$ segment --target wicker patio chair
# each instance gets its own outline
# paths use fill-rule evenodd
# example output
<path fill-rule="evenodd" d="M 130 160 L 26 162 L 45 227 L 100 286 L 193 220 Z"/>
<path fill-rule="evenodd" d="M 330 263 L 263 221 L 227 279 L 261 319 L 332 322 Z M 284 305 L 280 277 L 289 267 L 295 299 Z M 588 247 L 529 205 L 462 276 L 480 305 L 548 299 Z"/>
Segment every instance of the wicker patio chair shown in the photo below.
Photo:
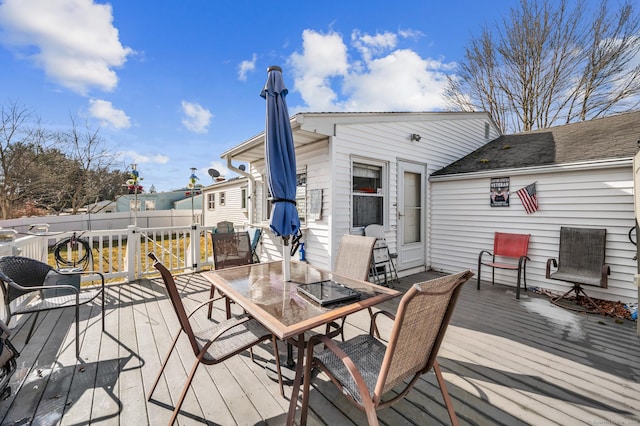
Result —
<path fill-rule="evenodd" d="M 252 263 L 253 259 L 253 255 L 249 233 L 245 231 L 241 232 L 211 233 L 214 259 L 214 268 L 218 270 L 230 267 L 247 265 Z M 211 319 L 213 305 L 213 301 L 224 298 L 225 300 L 227 319 L 231 318 L 231 300 L 221 293 L 219 297 L 215 299 L 215 292 L 216 288 L 212 284 L 210 292 L 210 302 L 208 310 L 208 318 Z"/>
<path fill-rule="evenodd" d="M 342 236 L 336 255 L 335 265 L 333 269 L 334 273 L 348 278 L 367 281 L 370 272 L 373 248 L 376 241 L 375 237 L 362 236 L 346 234 Z M 326 325 L 326 333 L 331 336 L 335 336 L 339 333 L 344 341 L 343 327 L 347 317 L 342 317 L 339 325 L 335 321 Z M 373 315 L 372 309 L 368 308 L 369 315 Z M 331 332 L 331 328 L 337 329 Z"/>
<path fill-rule="evenodd" d="M 174 409 L 169 425 L 174 424 L 199 364 L 212 365 L 217 364 L 243 352 L 262 342 L 271 339 L 273 346 L 279 381 L 281 394 L 284 395 L 284 391 L 281 376 L 279 355 L 275 336 L 267 329 L 254 319 L 246 315 L 238 316 L 203 329 L 191 323 L 190 318 L 201 308 L 206 305 L 208 301 L 203 302 L 189 314 L 186 312 L 172 274 L 166 268 L 156 257 L 152 252 L 147 255 L 153 260 L 153 265 L 161 274 L 180 325 L 156 379 L 146 399 L 151 400 L 153 393 L 162 375 L 179 337 L 183 333 L 187 336 L 195 357 L 186 382 Z M 251 356 L 253 361 L 253 352 Z"/>
<path fill-rule="evenodd" d="M 581 310 L 577 307 L 559 303 L 571 293 L 575 293 L 576 301 L 583 295 L 592 307 L 591 311 L 602 312 L 599 306 L 587 295 L 582 286 L 586 285 L 607 288 L 610 268 L 605 262 L 606 229 L 581 228 L 561 227 L 560 234 L 559 254 L 558 259 L 553 258 L 547 259 L 546 270 L 546 278 L 568 282 L 572 284 L 571 288 L 562 295 L 551 300 L 554 304 L 568 309 Z M 557 268 L 556 272 L 551 272 L 551 267 Z"/>
<path fill-rule="evenodd" d="M 66 272 L 56 270 L 47 264 L 34 259 L 18 256 L 2 256 L 0 260 L 0 283 L 3 292 L 5 309 L 7 314 L 6 322 L 8 326 L 12 316 L 20 314 L 36 313 L 24 344 L 29 342 L 35 328 L 39 312 L 70 307 L 75 307 L 76 357 L 79 357 L 80 348 L 79 341 L 79 307 L 94 300 L 97 296 L 101 295 L 102 321 L 102 329 L 104 333 L 105 304 L 104 275 L 96 271 Z M 98 288 L 80 289 L 80 275 L 96 275 L 100 277 L 101 284 Z M 66 284 L 73 276 L 77 282 L 77 286 Z"/>
<path fill-rule="evenodd" d="M 349 401 L 366 412 L 369 425 L 378 425 L 376 411 L 394 404 L 405 396 L 421 376 L 433 368 L 452 424 L 457 426 L 458 422 L 436 357 L 463 284 L 474 275 L 469 271 L 458 273 L 413 285 L 402 298 L 395 316 L 385 311 L 379 311 L 372 317 L 370 333 L 357 336 L 344 342 L 336 342 L 323 335 L 317 335 L 311 338 L 307 348 L 300 424 L 305 426 L 308 410 L 311 372 L 314 367 L 324 371 Z M 387 345 L 373 336 L 374 325 L 380 313 L 395 320 Z M 400 385 L 404 386 L 391 399 L 383 401 L 382 396 Z M 324 344 L 327 348 L 314 355 L 314 346 Z"/>

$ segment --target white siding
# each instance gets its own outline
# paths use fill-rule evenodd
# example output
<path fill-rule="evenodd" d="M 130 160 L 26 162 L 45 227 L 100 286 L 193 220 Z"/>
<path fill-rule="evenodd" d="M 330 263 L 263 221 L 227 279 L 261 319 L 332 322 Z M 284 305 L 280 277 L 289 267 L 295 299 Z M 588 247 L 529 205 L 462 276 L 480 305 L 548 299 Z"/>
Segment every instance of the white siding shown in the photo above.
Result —
<path fill-rule="evenodd" d="M 493 207 L 489 206 L 489 189 L 490 177 L 440 181 L 431 181 L 431 247 L 431 268 L 445 272 L 454 272 L 468 268 L 476 272 L 478 255 L 481 250 L 492 250 L 493 232 L 498 231 L 531 234 L 529 253 L 531 261 L 527 263 L 527 286 L 538 286 L 558 293 L 568 290 L 569 284 L 544 278 L 547 258 L 557 258 L 559 246 L 559 231 L 561 226 L 607 228 L 606 262 L 611 266 L 608 289 L 586 286 L 585 290 L 593 297 L 616 300 L 628 301 L 637 299 L 637 290 L 633 283 L 636 268 L 635 247 L 628 239 L 628 233 L 634 225 L 633 187 L 632 166 L 607 169 L 512 175 L 510 181 L 510 207 Z M 515 191 L 536 181 L 539 211 L 527 215 Z M 496 270 L 496 282 L 515 286 L 515 272 Z M 489 278 L 491 269 L 483 267 L 483 281 Z M 495 177 L 507 177 L 503 174 L 496 173 Z"/>
<path fill-rule="evenodd" d="M 328 152 L 328 139 L 320 142 L 304 146 L 296 151 L 296 163 L 298 171 L 306 170 L 307 176 L 307 206 L 309 205 L 308 201 L 309 191 L 313 189 L 321 189 L 323 193 L 322 217 L 318 220 L 313 220 L 307 215 L 307 223 L 302 225 L 305 245 L 306 257 L 308 262 L 323 268 L 331 268 L 329 263 L 330 257 L 328 239 L 328 230 L 331 219 L 329 202 L 331 193 L 330 184 L 330 170 Z M 263 235 L 260 258 L 264 261 L 281 259 L 282 251 L 281 238 L 277 238 L 274 233 L 270 230 L 268 220 L 261 220 L 266 217 L 262 200 L 264 201 L 265 183 L 261 174 L 265 163 L 261 161 L 251 164 L 252 172 L 257 179 L 257 199 L 261 200 L 258 204 L 257 213 L 258 221 L 263 229 Z"/>
<path fill-rule="evenodd" d="M 388 175 L 387 187 L 388 191 L 388 209 L 385 226 L 391 251 L 395 251 L 396 237 L 397 168 L 399 160 L 406 160 L 427 165 L 427 175 L 470 153 L 487 142 L 484 138 L 485 125 L 488 121 L 486 117 L 475 115 L 471 117 L 455 116 L 445 119 L 441 116 L 436 119 L 426 116 L 422 120 L 339 125 L 336 130 L 336 136 L 332 138 L 332 164 L 334 188 L 333 233 L 333 246 L 336 250 L 341 235 L 348 233 L 358 233 L 362 230 L 351 229 L 351 156 L 386 162 Z M 415 132 L 421 136 L 420 141 L 411 141 L 409 135 Z M 427 246 L 427 258 L 424 263 L 428 265 L 429 249 Z M 491 138 L 498 136 L 492 129 Z M 427 208 L 430 203 L 427 192 Z"/>
<path fill-rule="evenodd" d="M 248 188 L 248 183 L 247 179 L 239 179 L 235 181 L 213 185 L 203 190 L 203 200 L 204 226 L 215 226 L 218 222 L 225 221 L 233 222 L 236 229 L 243 229 L 248 223 L 248 210 L 241 208 L 242 188 Z M 211 193 L 215 193 L 215 207 L 212 211 L 208 207 L 208 198 Z M 220 195 L 223 191 L 225 195 L 225 206 L 220 205 Z"/>

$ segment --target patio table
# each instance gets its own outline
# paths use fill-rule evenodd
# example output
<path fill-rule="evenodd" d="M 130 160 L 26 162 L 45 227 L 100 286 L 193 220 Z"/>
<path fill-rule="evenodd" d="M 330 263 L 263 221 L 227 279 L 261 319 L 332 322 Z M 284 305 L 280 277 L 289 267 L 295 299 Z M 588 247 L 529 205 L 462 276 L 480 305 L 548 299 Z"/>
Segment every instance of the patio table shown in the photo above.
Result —
<path fill-rule="evenodd" d="M 303 371 L 305 340 L 305 333 L 315 328 L 398 296 L 402 292 L 363 281 L 350 279 L 313 266 L 303 262 L 291 261 L 291 282 L 283 280 L 282 261 L 276 261 L 230 268 L 216 271 L 204 272 L 203 276 L 218 289 L 271 331 L 276 337 L 297 347 L 297 360 L 294 380 L 287 421 L 287 425 L 293 425 Z M 297 290 L 298 284 L 315 282 L 323 280 L 331 280 L 360 292 L 361 296 L 357 300 L 322 306 L 299 294 Z"/>

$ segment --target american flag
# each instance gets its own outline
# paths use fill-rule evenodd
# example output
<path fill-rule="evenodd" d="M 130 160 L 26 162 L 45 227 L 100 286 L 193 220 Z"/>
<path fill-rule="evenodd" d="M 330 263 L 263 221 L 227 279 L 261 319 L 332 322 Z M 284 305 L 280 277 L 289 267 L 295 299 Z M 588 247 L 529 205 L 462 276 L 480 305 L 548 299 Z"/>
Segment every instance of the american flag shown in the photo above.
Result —
<path fill-rule="evenodd" d="M 520 199 L 528 215 L 538 210 L 538 205 L 536 193 L 536 186 L 535 182 L 522 188 L 516 192 Z"/>

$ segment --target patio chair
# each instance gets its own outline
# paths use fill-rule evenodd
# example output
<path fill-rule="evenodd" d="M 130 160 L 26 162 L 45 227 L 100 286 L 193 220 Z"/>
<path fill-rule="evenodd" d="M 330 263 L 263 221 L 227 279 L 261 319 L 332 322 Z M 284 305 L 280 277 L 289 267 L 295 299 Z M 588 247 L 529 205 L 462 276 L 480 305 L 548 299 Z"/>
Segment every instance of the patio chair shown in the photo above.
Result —
<path fill-rule="evenodd" d="M 323 335 L 312 336 L 307 347 L 300 425 L 305 425 L 308 411 L 311 375 L 313 367 L 326 373 L 332 381 L 350 402 L 366 412 L 369 425 L 378 425 L 376 411 L 396 403 L 408 393 L 419 378 L 433 368 L 452 424 L 457 426 L 458 422 L 440 369 L 436 358 L 463 284 L 473 276 L 470 270 L 413 285 L 401 299 L 396 315 L 381 310 L 372 317 L 369 334 L 362 334 L 344 342 L 337 342 Z M 380 313 L 394 320 L 390 336 L 387 345 L 374 337 L 375 324 Z M 404 386 L 389 399 L 383 401 L 381 397 L 400 385 Z M 314 354 L 314 346 L 324 344 L 326 349 Z"/>
<path fill-rule="evenodd" d="M 181 327 L 176 333 L 156 379 L 146 399 L 150 401 L 170 357 L 182 332 L 187 336 L 195 357 L 186 382 L 174 409 L 169 425 L 174 424 L 194 376 L 200 364 L 213 365 L 220 363 L 251 348 L 256 345 L 270 339 L 274 350 L 281 394 L 284 395 L 284 391 L 281 376 L 279 355 L 275 336 L 267 329 L 254 319 L 246 315 L 238 316 L 203 329 L 190 321 L 191 317 L 201 308 L 206 305 L 208 301 L 203 302 L 189 314 L 186 312 L 172 274 L 166 268 L 156 257 L 152 252 L 147 255 L 152 259 L 154 267 L 160 272 Z M 251 356 L 253 361 L 253 352 Z"/>
<path fill-rule="evenodd" d="M 76 357 L 79 357 L 80 348 L 79 341 L 79 307 L 94 300 L 97 296 L 101 296 L 102 319 L 102 329 L 104 333 L 105 304 L 104 275 L 96 271 L 79 271 L 67 272 L 57 270 L 47 264 L 34 259 L 18 256 L 2 256 L 0 260 L 0 283 L 3 292 L 5 309 L 7 314 L 6 322 L 8 326 L 12 316 L 20 314 L 36 313 L 26 338 L 25 344 L 29 343 L 41 311 L 45 311 L 70 307 L 75 307 Z M 100 277 L 101 283 L 99 288 L 80 289 L 80 275 L 96 275 Z"/>
<path fill-rule="evenodd" d="M 211 234 L 212 240 L 214 260 L 214 268 L 218 270 L 230 267 L 247 265 L 252 263 L 253 256 L 251 248 L 249 233 L 245 231 L 241 232 L 215 233 Z M 227 298 L 224 294 L 220 293 L 220 297 L 214 298 L 216 289 L 212 284 L 210 292 L 210 296 L 211 302 L 208 309 L 208 318 L 211 318 L 213 306 L 213 301 L 225 298 L 226 310 L 227 319 L 231 318 L 231 300 Z"/>
<path fill-rule="evenodd" d="M 257 253 L 257 248 L 261 238 L 262 232 L 261 228 L 251 228 L 247 231 L 250 236 L 251 245 L 252 261 L 254 263 L 260 263 L 260 259 Z"/>
<path fill-rule="evenodd" d="M 334 273 L 348 278 L 367 281 L 370 272 L 373 248 L 376 241 L 375 237 L 362 236 L 346 234 L 342 236 L 336 255 L 335 264 L 333 270 Z M 327 335 L 334 336 L 339 333 L 344 341 L 343 327 L 347 317 L 342 317 L 340 326 L 336 321 L 327 324 L 326 329 Z M 373 315 L 372 309 L 368 308 L 369 315 Z M 332 333 L 331 328 L 335 329 Z"/>
<path fill-rule="evenodd" d="M 560 234 L 559 255 L 558 259 L 553 258 L 547 259 L 546 270 L 546 279 L 560 280 L 571 283 L 572 287 L 562 295 L 551 300 L 555 304 L 570 309 L 581 310 L 559 303 L 571 293 L 575 293 L 576 302 L 582 294 L 595 311 L 601 312 L 599 306 L 587 295 L 582 286 L 587 285 L 607 288 L 608 284 L 607 278 L 610 273 L 610 267 L 605 261 L 606 229 L 560 227 Z M 551 273 L 551 266 L 558 269 Z"/>
<path fill-rule="evenodd" d="M 222 221 L 217 223 L 216 228 L 216 233 L 229 233 L 234 232 L 234 229 L 233 222 L 227 221 Z"/>
<path fill-rule="evenodd" d="M 527 291 L 526 276 L 526 262 L 531 259 L 528 256 L 528 248 L 531 234 L 519 234 L 499 232 L 494 232 L 493 252 L 486 250 L 481 251 L 478 257 L 477 282 L 477 289 L 480 290 L 481 280 L 481 269 L 483 265 L 491 268 L 492 274 L 492 286 L 495 282 L 495 269 L 513 270 L 517 271 L 516 299 L 520 299 L 520 294 L 521 280 L 524 284 L 524 290 Z M 484 257 L 485 254 L 489 256 L 486 260 Z"/>

